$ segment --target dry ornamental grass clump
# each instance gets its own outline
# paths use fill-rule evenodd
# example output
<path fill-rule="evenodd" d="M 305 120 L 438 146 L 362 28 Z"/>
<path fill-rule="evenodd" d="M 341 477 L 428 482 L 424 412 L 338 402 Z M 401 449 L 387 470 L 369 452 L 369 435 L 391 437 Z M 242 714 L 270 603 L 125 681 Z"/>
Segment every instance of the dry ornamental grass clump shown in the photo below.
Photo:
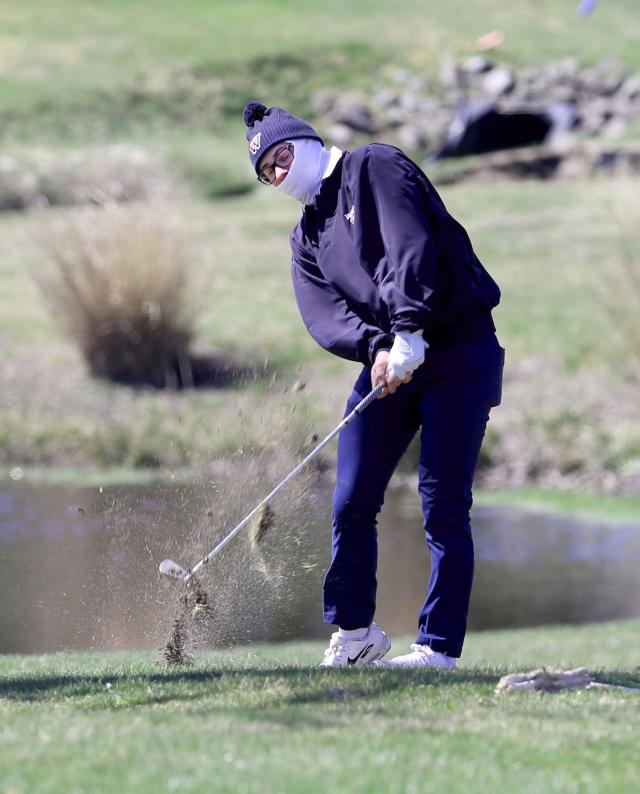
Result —
<path fill-rule="evenodd" d="M 128 202 L 180 196 L 186 192 L 183 180 L 161 159 L 138 147 L 120 144 L 68 151 L 34 150 L 19 156 L 4 154 L 0 157 L 0 210 L 20 210 L 32 207 L 84 205 L 103 205 L 110 202 Z"/>
<path fill-rule="evenodd" d="M 159 387 L 191 386 L 189 349 L 194 330 L 194 296 L 191 289 L 187 243 L 178 223 L 161 208 L 110 207 L 82 212 L 71 221 L 48 231 L 42 242 L 46 262 L 36 273 L 36 279 L 50 310 L 71 336 L 82 353 L 93 375 L 133 384 L 149 384 Z"/>

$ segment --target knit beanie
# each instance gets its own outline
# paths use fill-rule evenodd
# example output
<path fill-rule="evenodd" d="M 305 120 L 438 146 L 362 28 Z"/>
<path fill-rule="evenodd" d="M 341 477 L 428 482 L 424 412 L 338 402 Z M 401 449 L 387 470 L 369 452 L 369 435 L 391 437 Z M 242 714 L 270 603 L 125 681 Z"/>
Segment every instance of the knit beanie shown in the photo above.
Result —
<path fill-rule="evenodd" d="M 256 174 L 258 174 L 258 162 L 266 150 L 273 145 L 282 141 L 303 138 L 309 138 L 317 140 L 324 146 L 323 140 L 311 126 L 299 118 L 278 107 L 268 108 L 259 102 L 251 101 L 246 104 L 243 113 L 244 122 L 248 128 L 246 138 L 249 144 L 249 157 Z"/>

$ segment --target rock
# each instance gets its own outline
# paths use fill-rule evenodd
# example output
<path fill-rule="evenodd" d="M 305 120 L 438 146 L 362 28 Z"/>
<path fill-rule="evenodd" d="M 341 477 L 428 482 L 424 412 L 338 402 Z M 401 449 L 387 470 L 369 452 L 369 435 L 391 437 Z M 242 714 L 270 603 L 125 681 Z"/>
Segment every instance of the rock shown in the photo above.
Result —
<path fill-rule="evenodd" d="M 568 56 L 558 62 L 559 73 L 566 78 L 575 78 L 579 72 L 579 63 L 578 59 L 572 56 Z"/>
<path fill-rule="evenodd" d="M 481 87 L 490 97 L 498 97 L 506 94 L 513 90 L 515 86 L 515 79 L 512 71 L 505 67 L 501 67 L 493 69 L 487 73 L 482 81 Z"/>
<path fill-rule="evenodd" d="M 420 74 L 412 74 L 405 82 L 404 86 L 407 91 L 416 94 L 424 94 L 427 90 L 428 87 L 426 79 Z"/>
<path fill-rule="evenodd" d="M 439 77 L 441 85 L 446 88 L 457 88 L 460 84 L 461 80 L 460 71 L 457 63 L 453 58 L 448 58 L 443 60 L 440 67 Z"/>
<path fill-rule="evenodd" d="M 552 153 L 566 157 L 576 150 L 577 146 L 577 139 L 575 135 L 569 132 L 562 132 L 560 133 L 550 135 L 545 141 L 546 148 Z"/>
<path fill-rule="evenodd" d="M 581 92 L 589 96 L 596 96 L 600 94 L 600 89 L 601 79 L 597 70 L 593 68 L 583 69 L 578 78 L 578 82 Z"/>
<path fill-rule="evenodd" d="M 408 92 L 401 95 L 400 100 L 400 107 L 408 113 L 418 113 L 424 110 L 425 104 L 425 99 L 419 95 L 411 92 Z"/>
<path fill-rule="evenodd" d="M 469 58 L 461 65 L 461 69 L 465 74 L 472 75 L 476 75 L 485 73 L 493 69 L 493 64 L 481 55 L 476 55 Z"/>
<path fill-rule="evenodd" d="M 628 130 L 628 124 L 625 120 L 618 116 L 614 116 L 606 121 L 601 128 L 601 135 L 608 140 L 622 139 Z"/>
<path fill-rule="evenodd" d="M 604 123 L 608 121 L 613 115 L 611 109 L 609 101 L 605 98 L 601 97 L 597 97 L 587 102 L 582 104 L 580 114 L 581 118 L 581 122 L 580 126 L 588 133 L 593 134 L 599 133 Z"/>
<path fill-rule="evenodd" d="M 376 105 L 381 108 L 389 108 L 398 104 L 400 96 L 397 91 L 387 88 L 380 88 L 373 93 L 373 100 Z"/>
<path fill-rule="evenodd" d="M 635 73 L 627 77 L 621 87 L 618 95 L 629 101 L 640 99 L 640 73 Z"/>
<path fill-rule="evenodd" d="M 599 170 L 609 174 L 622 175 L 637 175 L 640 171 L 640 147 L 636 144 L 630 144 L 625 146 L 621 146 L 617 148 L 608 148 L 599 152 L 594 162 L 595 167 Z"/>
<path fill-rule="evenodd" d="M 425 130 L 414 124 L 406 124 L 396 130 L 397 139 L 400 147 L 410 151 L 417 151 L 427 149 L 430 143 L 430 139 Z"/>
<path fill-rule="evenodd" d="M 339 147 L 349 145 L 354 141 L 355 137 L 353 129 L 346 125 L 341 123 L 335 123 L 328 126 L 327 131 L 327 137 L 331 143 Z"/>
<path fill-rule="evenodd" d="M 401 107 L 391 107 L 384 111 L 382 118 L 384 126 L 388 128 L 395 128 L 404 124 L 407 119 L 407 114 Z"/>
<path fill-rule="evenodd" d="M 315 91 L 312 96 L 310 101 L 311 107 L 315 114 L 319 115 L 323 115 L 330 112 L 334 107 L 336 99 L 336 95 L 333 90 L 321 88 Z"/>
<path fill-rule="evenodd" d="M 347 94 L 338 98 L 332 112 L 334 120 L 339 123 L 358 131 L 370 133 L 374 132 L 376 128 L 371 111 L 366 101 L 361 97 L 355 95 Z"/>
<path fill-rule="evenodd" d="M 560 83 L 550 87 L 550 88 L 546 93 L 546 99 L 571 103 L 576 102 L 576 90 L 573 84 L 569 83 Z"/>
<path fill-rule="evenodd" d="M 612 96 L 620 89 L 623 84 L 625 79 L 625 75 L 618 73 L 620 74 L 613 74 L 603 77 L 600 86 L 600 94 L 606 96 Z"/>
<path fill-rule="evenodd" d="M 408 70 L 403 68 L 398 68 L 394 70 L 393 79 L 396 83 L 401 84 L 405 84 L 409 79 L 412 73 Z"/>
<path fill-rule="evenodd" d="M 624 97 L 619 92 L 615 96 L 611 98 L 609 105 L 611 112 L 614 116 L 618 116 L 626 121 L 630 122 L 640 117 L 640 102 L 635 103 Z"/>

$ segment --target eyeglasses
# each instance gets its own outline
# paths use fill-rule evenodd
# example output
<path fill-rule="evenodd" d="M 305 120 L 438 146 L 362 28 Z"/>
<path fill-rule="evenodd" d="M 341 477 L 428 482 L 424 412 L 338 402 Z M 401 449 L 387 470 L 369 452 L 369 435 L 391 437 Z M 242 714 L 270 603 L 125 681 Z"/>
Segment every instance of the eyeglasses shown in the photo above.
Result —
<path fill-rule="evenodd" d="M 262 168 L 258 176 L 258 181 L 264 184 L 268 185 L 272 184 L 276 177 L 275 168 L 277 166 L 282 168 L 286 168 L 292 163 L 294 156 L 294 147 L 292 143 L 287 143 L 275 152 L 274 158 L 272 163 Z"/>

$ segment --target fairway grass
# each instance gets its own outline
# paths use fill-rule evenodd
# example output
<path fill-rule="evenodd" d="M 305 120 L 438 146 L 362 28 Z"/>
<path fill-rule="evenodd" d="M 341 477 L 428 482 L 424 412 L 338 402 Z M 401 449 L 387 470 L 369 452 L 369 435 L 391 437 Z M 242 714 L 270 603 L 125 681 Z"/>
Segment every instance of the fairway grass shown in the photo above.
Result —
<path fill-rule="evenodd" d="M 545 664 L 561 666 L 584 665 L 601 681 L 640 687 L 640 621 L 558 628 L 470 634 L 462 665 L 456 672 L 317 669 L 323 646 L 315 642 L 246 648 L 204 653 L 193 668 L 167 670 L 156 667 L 151 653 L 106 654 L 88 653 L 0 657 L 0 792 L 250 792 L 468 792 L 470 787 L 479 792 L 636 792 L 640 786 L 640 748 L 638 740 L 640 694 L 612 690 L 499 696 L 493 693 L 500 675 Z"/>
<path fill-rule="evenodd" d="M 119 2 L 59 0 L 54 7 L 42 0 L 27 0 L 18 5 L 5 3 L 0 10 L 2 29 L 0 110 L 7 122 L 3 137 L 20 141 L 57 137 L 69 140 L 87 135 L 129 135 L 136 125 L 151 131 L 156 125 L 189 124 L 200 130 L 223 124 L 235 115 L 245 100 L 270 90 L 275 104 L 283 103 L 302 114 L 307 109 L 311 91 L 320 86 L 344 86 L 370 89 L 388 65 L 410 67 L 435 76 L 442 59 L 450 55 L 467 56 L 476 52 L 476 37 L 493 29 L 501 29 L 506 37 L 497 57 L 520 67 L 572 55 L 590 64 L 614 52 L 632 67 L 640 63 L 634 27 L 635 0 L 619 0 L 600 9 L 594 20 L 576 20 L 574 4 L 540 0 L 534 4 L 507 4 L 492 0 L 422 4 L 412 0 L 396 0 L 392 7 L 380 0 L 362 0 L 356 4 L 302 0 L 247 0 L 243 2 L 184 0 L 179 11 L 168 0 Z"/>

